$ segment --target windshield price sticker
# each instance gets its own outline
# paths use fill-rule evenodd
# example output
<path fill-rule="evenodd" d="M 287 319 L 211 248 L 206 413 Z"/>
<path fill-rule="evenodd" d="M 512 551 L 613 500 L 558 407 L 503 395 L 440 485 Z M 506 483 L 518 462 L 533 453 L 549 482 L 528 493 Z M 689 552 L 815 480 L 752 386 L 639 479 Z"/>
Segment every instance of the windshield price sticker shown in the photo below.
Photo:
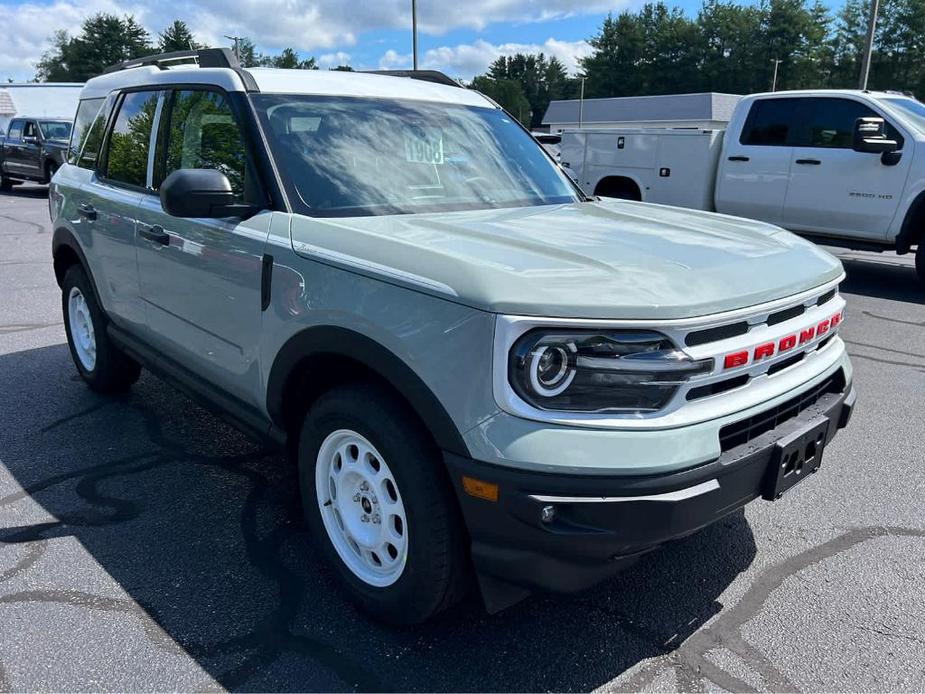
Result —
<path fill-rule="evenodd" d="M 406 161 L 412 163 L 436 164 L 440 165 L 444 164 L 444 143 L 441 135 L 429 135 L 423 134 L 407 134 L 404 138 Z"/>

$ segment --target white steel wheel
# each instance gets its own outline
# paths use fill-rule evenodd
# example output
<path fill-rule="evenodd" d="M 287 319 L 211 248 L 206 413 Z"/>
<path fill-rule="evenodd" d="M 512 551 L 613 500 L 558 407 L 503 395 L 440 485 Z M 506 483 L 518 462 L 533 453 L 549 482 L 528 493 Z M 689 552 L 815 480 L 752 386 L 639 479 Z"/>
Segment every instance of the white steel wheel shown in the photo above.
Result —
<path fill-rule="evenodd" d="M 401 576 L 407 563 L 409 542 L 406 511 L 393 473 L 380 453 L 365 437 L 350 429 L 340 429 L 329 434 L 322 443 L 317 456 L 315 468 L 316 497 L 325 530 L 339 557 L 354 575 L 368 585 L 381 588 L 392 586 Z"/>
<path fill-rule="evenodd" d="M 68 298 L 68 318 L 71 336 L 74 350 L 83 368 L 88 372 L 92 372 L 96 365 L 96 341 L 92 318 L 86 299 L 80 289 L 76 286 L 71 288 Z"/>

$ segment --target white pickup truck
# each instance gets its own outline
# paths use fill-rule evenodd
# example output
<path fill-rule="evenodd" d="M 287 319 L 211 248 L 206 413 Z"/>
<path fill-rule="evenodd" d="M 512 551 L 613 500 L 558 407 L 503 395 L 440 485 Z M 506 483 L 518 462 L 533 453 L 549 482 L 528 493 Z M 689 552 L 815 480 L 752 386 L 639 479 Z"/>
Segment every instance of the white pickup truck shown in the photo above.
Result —
<path fill-rule="evenodd" d="M 916 266 L 920 278 L 925 282 L 925 104 L 894 93 L 841 90 L 814 90 L 749 95 L 739 102 L 726 130 L 669 128 L 643 129 L 563 130 L 560 162 L 589 194 L 703 209 L 770 222 L 826 244 L 866 250 L 908 252 L 917 247 Z"/>

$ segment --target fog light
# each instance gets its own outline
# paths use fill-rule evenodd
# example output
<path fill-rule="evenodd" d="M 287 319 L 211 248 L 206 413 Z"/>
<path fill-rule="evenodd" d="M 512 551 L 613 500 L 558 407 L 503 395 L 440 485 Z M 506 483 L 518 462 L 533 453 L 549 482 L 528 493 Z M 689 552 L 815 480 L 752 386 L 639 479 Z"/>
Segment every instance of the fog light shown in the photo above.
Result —
<path fill-rule="evenodd" d="M 554 521 L 556 517 L 557 513 L 556 507 L 551 505 L 546 505 L 541 510 L 541 521 L 544 523 L 550 523 Z"/>

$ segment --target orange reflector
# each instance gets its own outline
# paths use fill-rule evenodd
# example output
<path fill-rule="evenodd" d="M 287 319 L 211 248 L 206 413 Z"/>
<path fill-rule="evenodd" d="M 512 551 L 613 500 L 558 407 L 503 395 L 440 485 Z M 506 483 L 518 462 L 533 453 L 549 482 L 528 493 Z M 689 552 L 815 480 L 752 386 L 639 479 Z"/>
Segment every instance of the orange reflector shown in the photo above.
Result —
<path fill-rule="evenodd" d="M 498 485 L 490 483 L 463 475 L 462 479 L 464 491 L 471 496 L 487 500 L 493 502 L 497 502 L 499 497 L 499 489 Z"/>

